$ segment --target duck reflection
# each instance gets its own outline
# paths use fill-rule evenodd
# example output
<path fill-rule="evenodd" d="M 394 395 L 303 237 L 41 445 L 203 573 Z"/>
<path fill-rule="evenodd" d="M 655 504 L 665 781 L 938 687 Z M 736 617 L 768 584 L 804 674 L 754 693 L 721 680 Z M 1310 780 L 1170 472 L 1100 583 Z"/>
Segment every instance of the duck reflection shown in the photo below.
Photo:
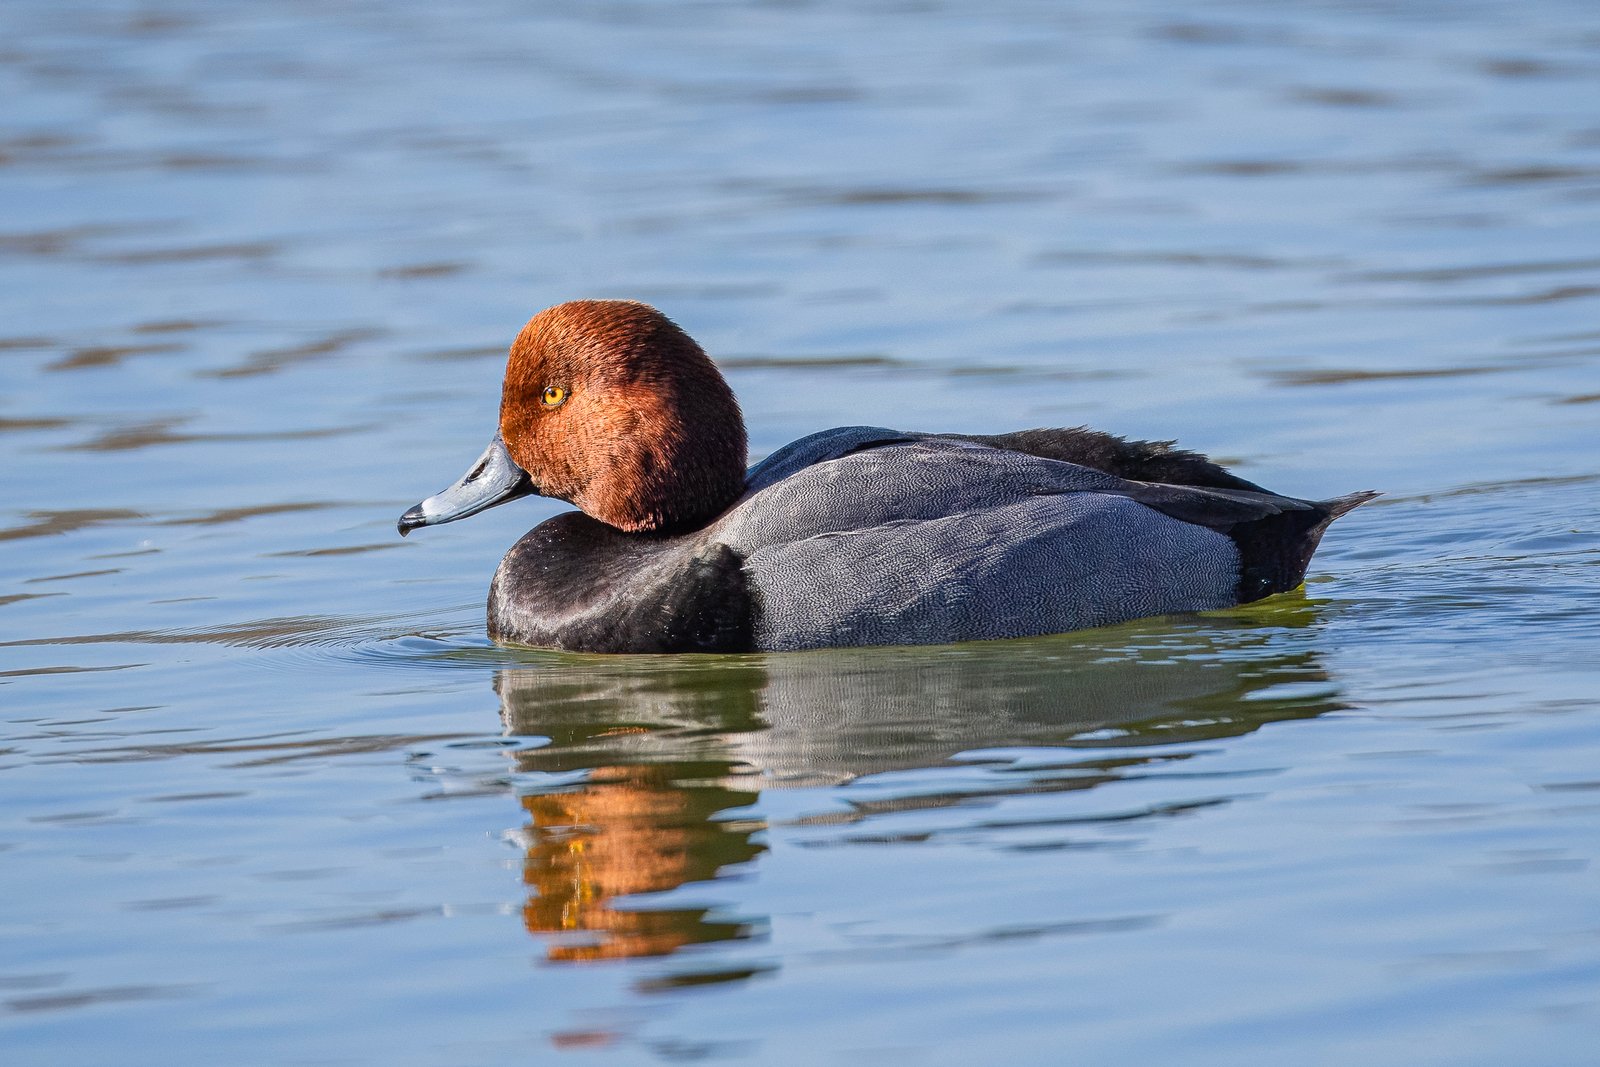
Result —
<path fill-rule="evenodd" d="M 622 661 L 565 659 L 543 668 L 500 671 L 495 681 L 508 733 L 543 733 L 553 739 L 550 747 L 520 756 L 523 770 L 587 771 L 580 785 L 555 792 L 524 796 L 521 803 L 531 819 L 525 829 L 524 882 L 534 891 L 522 912 L 529 933 L 549 936 L 546 953 L 551 961 L 578 961 L 667 955 L 689 944 L 751 937 L 758 925 L 712 917 L 707 908 L 619 908 L 617 900 L 714 879 L 764 851 L 752 838 L 761 825 L 729 818 L 725 814 L 753 804 L 759 795 L 754 786 L 738 787 L 739 772 L 717 737 L 761 728 L 755 712 L 765 675 L 753 667 L 681 671 L 635 658 L 636 674 L 619 671 L 597 686 L 597 672 Z M 662 731 L 702 733 L 713 731 L 706 743 L 681 745 L 671 754 L 654 749 Z"/>
<path fill-rule="evenodd" d="M 845 783 L 865 775 L 942 765 L 956 755 L 1023 747 L 1061 747 L 1046 777 L 1021 773 L 984 793 L 1085 789 L 1134 775 L 1156 762 L 1188 757 L 1169 744 L 1246 735 L 1271 722 L 1312 717 L 1341 706 L 1303 626 L 1315 610 L 1303 600 L 1271 612 L 1268 626 L 1240 617 L 1183 624 L 1148 622 L 1055 638 L 913 649 L 853 649 L 738 657 L 602 657 L 539 653 L 534 665 L 499 671 L 496 682 L 506 732 L 551 737 L 549 746 L 517 754 L 523 771 L 584 772 L 579 784 L 528 797 L 524 878 L 533 893 L 523 912 L 528 931 L 545 938 L 550 960 L 573 961 L 666 955 L 693 944 L 758 936 L 764 922 L 698 907 L 653 907 L 639 896 L 727 878 L 762 854 L 763 821 L 738 814 L 755 803 L 761 789 Z M 961 802 L 973 792 L 927 794 L 907 791 L 855 803 L 842 821 L 865 820 L 885 811 Z"/>
<path fill-rule="evenodd" d="M 523 881 L 535 892 L 523 908 L 524 922 L 530 933 L 566 935 L 551 941 L 547 956 L 556 962 L 667 955 L 688 944 L 750 936 L 749 924 L 710 919 L 706 908 L 625 910 L 612 906 L 619 897 L 670 890 L 691 882 L 709 881 L 727 866 L 752 859 L 763 849 L 751 841 L 752 830 L 731 827 L 714 819 L 725 810 L 752 804 L 755 792 L 682 784 L 689 766 L 606 767 L 573 792 L 522 798 L 530 820 Z M 701 767 L 709 776 L 726 773 L 726 764 Z"/>

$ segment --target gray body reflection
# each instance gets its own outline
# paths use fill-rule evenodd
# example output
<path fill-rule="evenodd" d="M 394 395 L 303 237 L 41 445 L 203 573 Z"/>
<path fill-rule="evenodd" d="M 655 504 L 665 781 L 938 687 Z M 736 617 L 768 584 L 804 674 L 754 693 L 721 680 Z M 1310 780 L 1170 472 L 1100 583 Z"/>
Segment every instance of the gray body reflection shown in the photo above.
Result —
<path fill-rule="evenodd" d="M 1234 618 L 1182 623 L 1146 622 L 1064 637 L 928 648 L 843 650 L 736 657 L 588 657 L 548 654 L 539 665 L 500 671 L 495 682 L 507 733 L 551 737 L 548 747 L 518 753 L 524 772 L 584 772 L 582 779 L 522 798 L 532 823 L 525 828 L 525 879 L 533 893 L 523 913 L 530 933 L 550 935 L 549 958 L 573 960 L 668 954 L 688 944 L 753 936 L 761 926 L 757 919 L 615 905 L 619 898 L 723 877 L 764 851 L 754 834 L 769 827 L 758 818 L 737 816 L 767 788 L 831 786 L 873 774 L 983 759 L 989 750 L 1060 747 L 1063 755 L 977 792 L 920 776 L 903 789 L 877 790 L 828 823 L 865 821 L 887 811 L 963 803 L 976 797 L 1089 789 L 1193 753 L 1181 743 L 1247 734 L 1270 722 L 1316 716 L 1341 706 L 1303 626 L 1313 611 L 1303 600 L 1267 612 L 1271 626 Z"/>

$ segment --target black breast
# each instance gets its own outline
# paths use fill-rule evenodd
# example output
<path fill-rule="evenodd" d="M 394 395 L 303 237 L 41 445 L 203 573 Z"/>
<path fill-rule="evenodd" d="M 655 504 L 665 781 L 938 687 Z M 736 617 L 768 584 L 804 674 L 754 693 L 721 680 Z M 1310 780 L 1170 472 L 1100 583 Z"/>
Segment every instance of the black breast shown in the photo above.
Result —
<path fill-rule="evenodd" d="M 524 535 L 503 559 L 490 589 L 487 627 L 492 639 L 576 651 L 626 653 L 735 652 L 753 649 L 753 606 L 739 556 L 725 544 L 701 542 L 694 534 L 675 536 L 624 533 L 578 512 L 555 516 Z"/>

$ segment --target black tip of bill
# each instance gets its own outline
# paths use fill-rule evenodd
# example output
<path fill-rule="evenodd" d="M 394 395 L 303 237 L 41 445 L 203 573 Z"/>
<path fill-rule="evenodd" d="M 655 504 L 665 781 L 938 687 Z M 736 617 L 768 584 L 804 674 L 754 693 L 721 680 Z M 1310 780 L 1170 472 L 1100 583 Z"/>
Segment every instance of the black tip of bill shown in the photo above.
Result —
<path fill-rule="evenodd" d="M 397 523 L 398 534 L 403 538 L 412 530 L 427 524 L 420 504 L 411 507 L 401 516 Z"/>

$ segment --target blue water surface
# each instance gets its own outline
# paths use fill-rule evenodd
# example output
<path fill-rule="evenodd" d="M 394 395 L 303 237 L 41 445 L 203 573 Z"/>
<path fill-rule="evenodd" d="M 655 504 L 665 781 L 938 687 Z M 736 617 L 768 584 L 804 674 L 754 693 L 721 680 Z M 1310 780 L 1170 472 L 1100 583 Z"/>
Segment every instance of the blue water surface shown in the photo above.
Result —
<path fill-rule="evenodd" d="M 1600 1006 L 1600 10 L 1589 0 L 1092 0 L 693 2 L 10 0 L 0 8 L 0 1060 L 9 1065 L 668 1063 L 1502 1065 L 1595 1063 Z M 852 422 L 967 433 L 1078 424 L 1200 448 L 1271 488 L 1309 498 L 1374 488 L 1387 495 L 1334 526 L 1303 591 L 1237 610 L 1020 642 L 738 657 L 585 657 L 499 648 L 484 637 L 482 598 L 500 552 L 561 503 L 528 500 L 400 542 L 393 520 L 463 471 L 493 432 L 505 347 L 530 313 L 566 298 L 617 296 L 654 302 L 706 345 L 741 397 L 756 459 L 803 433 Z"/>

